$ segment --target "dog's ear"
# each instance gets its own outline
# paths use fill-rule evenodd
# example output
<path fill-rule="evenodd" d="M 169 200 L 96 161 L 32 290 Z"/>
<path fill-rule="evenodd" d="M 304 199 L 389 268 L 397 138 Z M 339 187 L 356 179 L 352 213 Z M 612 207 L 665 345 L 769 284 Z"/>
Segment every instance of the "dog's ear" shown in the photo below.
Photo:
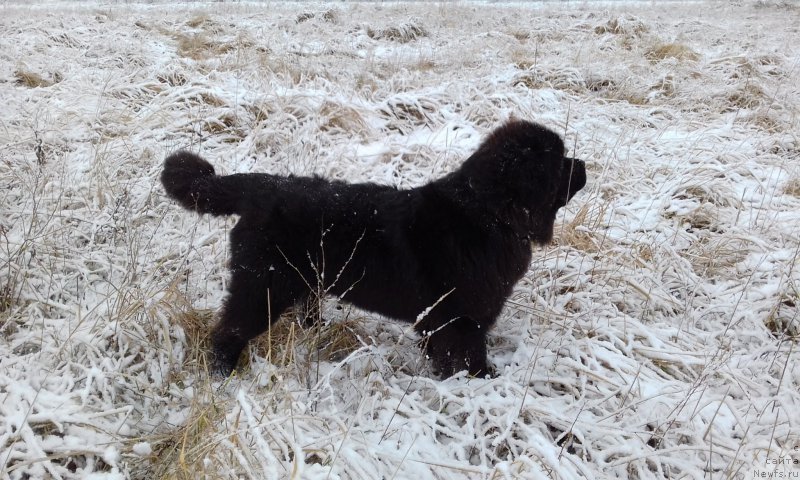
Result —
<path fill-rule="evenodd" d="M 493 133 L 490 139 L 500 153 L 501 168 L 507 181 L 526 191 L 532 189 L 536 192 L 527 192 L 527 195 L 538 193 L 539 202 L 546 202 L 547 198 L 552 196 L 560 186 L 564 161 L 564 146 L 560 137 L 552 131 L 540 125 L 530 122 L 518 120 L 508 123 Z"/>
<path fill-rule="evenodd" d="M 462 166 L 462 175 L 468 177 L 470 185 L 483 196 L 485 201 L 494 202 L 510 203 L 519 208 L 547 212 L 554 211 L 554 205 L 559 202 L 557 196 L 565 184 L 562 177 L 567 176 L 563 142 L 558 134 L 538 124 L 521 120 L 513 120 L 503 125 L 492 132 L 473 155 Z M 565 196 L 570 187 L 563 191 Z"/>
<path fill-rule="evenodd" d="M 512 172 L 516 169 L 524 168 L 532 172 L 537 170 L 549 172 L 553 170 L 551 163 L 562 161 L 564 154 L 564 146 L 560 136 L 543 126 L 535 123 L 522 120 L 513 120 L 494 130 L 482 145 L 481 149 L 492 151 L 499 161 L 501 169 Z"/>

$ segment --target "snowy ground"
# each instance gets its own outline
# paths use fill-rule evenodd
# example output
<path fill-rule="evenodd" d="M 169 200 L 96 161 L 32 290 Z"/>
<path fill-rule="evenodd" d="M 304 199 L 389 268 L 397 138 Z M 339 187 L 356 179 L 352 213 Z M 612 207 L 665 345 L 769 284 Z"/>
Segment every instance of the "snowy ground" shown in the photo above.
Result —
<path fill-rule="evenodd" d="M 800 449 L 799 289 L 800 209 L 800 9 L 785 1 L 516 4 L 330 4 L 34 5 L 0 4 L 0 469 L 0 478 L 259 478 L 263 479 L 750 478 L 772 470 L 800 475 Z M 168 201 L 158 182 L 162 159 L 179 147 L 202 152 L 223 172 L 317 173 L 334 178 L 413 186 L 453 169 L 490 129 L 512 116 L 539 121 L 563 133 L 573 154 L 588 161 L 589 184 L 559 216 L 555 243 L 539 251 L 490 337 L 489 356 L 499 375 L 493 379 L 432 378 L 408 327 L 328 302 L 324 308 L 330 327 L 305 330 L 289 319 L 251 349 L 251 365 L 226 385 L 209 379 L 203 368 L 204 334 L 224 294 L 227 232 L 235 219 L 198 218 Z"/>

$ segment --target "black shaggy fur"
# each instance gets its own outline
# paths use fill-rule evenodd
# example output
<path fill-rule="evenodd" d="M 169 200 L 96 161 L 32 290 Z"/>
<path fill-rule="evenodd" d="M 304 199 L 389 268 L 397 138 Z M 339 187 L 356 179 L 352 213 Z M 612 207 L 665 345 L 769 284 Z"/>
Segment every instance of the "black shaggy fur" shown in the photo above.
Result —
<path fill-rule="evenodd" d="M 584 162 L 566 157 L 561 137 L 539 124 L 516 120 L 497 128 L 456 171 L 421 187 L 405 190 L 369 183 L 352 184 L 315 177 L 288 177 L 265 174 L 216 175 L 213 166 L 195 154 L 181 150 L 166 159 L 161 180 L 169 196 L 188 209 L 201 213 L 241 216 L 230 234 L 231 256 L 229 294 L 212 336 L 215 371 L 226 375 L 232 372 L 244 347 L 289 308 L 309 297 L 322 280 L 324 292 L 361 308 L 407 322 L 426 340 L 425 347 L 436 369 L 445 377 L 466 368 L 473 376 L 487 373 L 486 337 L 514 286 L 530 265 L 531 243 L 544 244 L 551 240 L 556 212 L 587 183 Z"/>

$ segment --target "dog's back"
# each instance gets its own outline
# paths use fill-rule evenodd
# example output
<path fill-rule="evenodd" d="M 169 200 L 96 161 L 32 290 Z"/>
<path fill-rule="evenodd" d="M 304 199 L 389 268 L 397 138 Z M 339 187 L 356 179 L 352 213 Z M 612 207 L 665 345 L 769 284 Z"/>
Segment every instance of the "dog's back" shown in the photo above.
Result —
<path fill-rule="evenodd" d="M 237 214 L 243 216 L 254 214 L 260 217 L 266 216 L 277 206 L 286 217 L 304 217 L 297 220 L 309 221 L 316 229 L 321 227 L 319 220 L 326 214 L 333 220 L 340 216 L 335 214 L 338 210 L 368 210 L 369 205 L 365 205 L 364 198 L 372 200 L 382 193 L 390 195 L 398 191 L 393 187 L 367 183 L 353 184 L 316 177 L 288 177 L 263 173 L 244 173 L 221 176 L 216 174 L 213 166 L 198 155 L 187 151 L 179 151 L 166 158 L 161 181 L 168 195 L 187 209 L 202 214 L 210 214 L 218 216 Z"/>

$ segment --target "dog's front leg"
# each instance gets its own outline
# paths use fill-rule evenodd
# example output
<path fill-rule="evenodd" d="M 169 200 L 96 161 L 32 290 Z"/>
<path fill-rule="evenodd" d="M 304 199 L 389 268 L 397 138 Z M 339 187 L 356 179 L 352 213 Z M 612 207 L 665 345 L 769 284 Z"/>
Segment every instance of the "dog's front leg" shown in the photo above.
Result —
<path fill-rule="evenodd" d="M 229 288 L 229 294 L 225 301 L 218 323 L 213 328 L 211 337 L 212 345 L 212 354 L 211 367 L 216 375 L 229 376 L 235 368 L 242 352 L 250 340 L 260 334 L 268 327 L 269 321 L 270 287 L 266 272 L 252 272 L 245 268 L 232 267 Z"/>
<path fill-rule="evenodd" d="M 480 322 L 470 317 L 461 317 L 445 320 L 424 322 L 423 328 L 417 327 L 418 332 L 423 336 L 423 341 L 427 355 L 431 359 L 434 370 L 443 378 L 447 378 L 462 370 L 467 370 L 470 375 L 480 377 L 490 373 L 487 363 L 486 352 L 486 330 Z"/>

